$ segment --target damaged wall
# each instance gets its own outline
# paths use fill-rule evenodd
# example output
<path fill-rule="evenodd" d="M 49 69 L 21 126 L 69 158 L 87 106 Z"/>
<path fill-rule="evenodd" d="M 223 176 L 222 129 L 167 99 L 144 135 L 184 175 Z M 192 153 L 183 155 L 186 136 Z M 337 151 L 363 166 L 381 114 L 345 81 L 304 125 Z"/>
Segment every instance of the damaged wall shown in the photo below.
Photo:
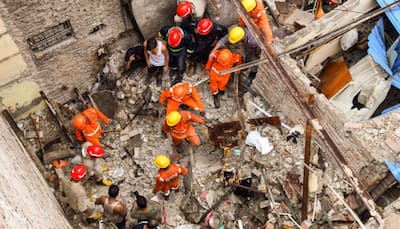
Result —
<path fill-rule="evenodd" d="M 0 118 L 0 149 L 0 174 L 1 178 L 0 187 L 0 228 L 72 228 L 67 220 L 64 216 L 62 210 L 49 187 L 21 144 L 16 140 L 17 138 L 3 118 Z"/>
<path fill-rule="evenodd" d="M 97 50 L 101 44 L 118 37 L 119 34 L 131 28 L 130 22 L 121 15 L 122 10 L 119 0 L 105 1 L 90 1 L 78 0 L 72 1 L 45 1 L 39 0 L 27 1 L 1 0 L 0 5 L 0 14 L 10 34 L 28 67 L 20 74 L 14 74 L 12 80 L 22 81 L 27 80 L 36 82 L 50 97 L 61 101 L 65 101 L 70 98 L 72 88 L 77 86 L 84 90 L 94 82 L 96 73 L 100 67 L 97 61 Z M 28 39 L 43 32 L 47 31 L 51 28 L 65 22 L 69 23 L 73 31 L 71 36 L 44 50 L 32 50 L 32 45 L 28 44 Z M 36 41 L 42 38 L 36 36 Z M 54 42 L 54 37 L 48 42 Z"/>

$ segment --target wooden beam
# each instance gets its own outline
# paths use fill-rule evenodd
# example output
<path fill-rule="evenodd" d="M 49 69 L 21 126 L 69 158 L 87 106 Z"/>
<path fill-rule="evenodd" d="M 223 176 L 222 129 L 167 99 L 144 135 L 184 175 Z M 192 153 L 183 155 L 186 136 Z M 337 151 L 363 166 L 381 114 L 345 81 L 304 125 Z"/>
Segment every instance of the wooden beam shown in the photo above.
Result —
<path fill-rule="evenodd" d="M 308 197 L 309 191 L 308 187 L 309 179 L 309 172 L 308 168 L 304 166 L 303 169 L 303 185 L 302 202 L 301 217 L 301 221 L 303 221 L 307 219 L 308 204 Z M 306 125 L 305 143 L 304 160 L 304 164 L 309 165 L 310 163 L 311 142 L 312 127 L 309 121 Z"/>

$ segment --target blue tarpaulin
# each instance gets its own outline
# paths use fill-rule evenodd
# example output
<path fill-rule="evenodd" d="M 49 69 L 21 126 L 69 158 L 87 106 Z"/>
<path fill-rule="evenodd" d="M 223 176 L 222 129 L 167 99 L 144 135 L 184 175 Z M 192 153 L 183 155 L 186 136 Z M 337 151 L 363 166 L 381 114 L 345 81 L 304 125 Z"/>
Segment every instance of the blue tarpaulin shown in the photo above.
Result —
<path fill-rule="evenodd" d="M 392 24 L 399 34 L 400 34 L 400 6 L 397 6 L 385 11 L 385 13 L 388 18 L 391 22 Z M 377 0 L 378 5 L 383 8 L 388 5 L 397 1 L 398 0 Z"/>
<path fill-rule="evenodd" d="M 396 88 L 400 89 L 400 43 L 398 39 L 393 44 L 394 47 L 391 48 L 393 49 L 392 56 L 395 52 L 395 58 L 392 63 L 389 63 L 389 60 L 384 38 L 385 38 L 383 19 L 380 19 L 377 24 L 373 29 L 370 34 L 368 38 L 369 40 L 368 44 L 369 48 L 368 50 L 368 54 L 371 55 L 375 62 L 379 64 L 389 75 L 393 76 L 392 81 L 392 86 L 396 87 Z"/>

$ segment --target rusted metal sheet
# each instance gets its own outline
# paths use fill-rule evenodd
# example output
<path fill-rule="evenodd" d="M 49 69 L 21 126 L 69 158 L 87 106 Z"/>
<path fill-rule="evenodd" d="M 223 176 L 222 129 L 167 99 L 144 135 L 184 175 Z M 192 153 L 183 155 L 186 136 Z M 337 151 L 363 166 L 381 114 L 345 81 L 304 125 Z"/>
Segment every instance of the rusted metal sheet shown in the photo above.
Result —
<path fill-rule="evenodd" d="M 241 136 L 241 125 L 239 121 L 234 121 L 232 122 L 224 123 L 213 125 L 213 128 L 208 128 L 208 133 L 210 141 L 212 142 L 215 147 L 220 148 L 237 146 L 238 144 L 239 139 Z"/>

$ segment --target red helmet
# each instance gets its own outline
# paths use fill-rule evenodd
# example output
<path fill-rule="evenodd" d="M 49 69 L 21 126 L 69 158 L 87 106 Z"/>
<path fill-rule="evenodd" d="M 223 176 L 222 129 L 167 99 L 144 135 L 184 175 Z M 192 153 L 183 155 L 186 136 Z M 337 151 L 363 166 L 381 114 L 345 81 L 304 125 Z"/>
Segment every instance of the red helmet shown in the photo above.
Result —
<path fill-rule="evenodd" d="M 85 166 L 81 164 L 77 164 L 79 165 L 76 165 L 73 169 L 70 174 L 71 178 L 77 181 L 82 181 L 85 176 L 87 172 L 87 170 Z"/>
<path fill-rule="evenodd" d="M 176 26 L 170 28 L 168 32 L 168 45 L 172 47 L 176 47 L 180 45 L 181 42 L 184 35 L 184 33 L 182 29 Z"/>
<path fill-rule="evenodd" d="M 97 145 L 91 145 L 87 147 L 87 152 L 90 157 L 99 158 L 103 157 L 105 151 L 104 150 L 101 146 Z"/>
<path fill-rule="evenodd" d="M 193 13 L 193 7 L 191 3 L 187 1 L 183 1 L 185 2 L 182 2 L 177 6 L 176 13 L 178 16 L 183 18 L 187 17 Z"/>
<path fill-rule="evenodd" d="M 207 18 L 203 18 L 198 22 L 197 27 L 198 33 L 201 35 L 205 35 L 209 34 L 212 30 L 213 26 L 213 22 L 209 19 Z"/>

